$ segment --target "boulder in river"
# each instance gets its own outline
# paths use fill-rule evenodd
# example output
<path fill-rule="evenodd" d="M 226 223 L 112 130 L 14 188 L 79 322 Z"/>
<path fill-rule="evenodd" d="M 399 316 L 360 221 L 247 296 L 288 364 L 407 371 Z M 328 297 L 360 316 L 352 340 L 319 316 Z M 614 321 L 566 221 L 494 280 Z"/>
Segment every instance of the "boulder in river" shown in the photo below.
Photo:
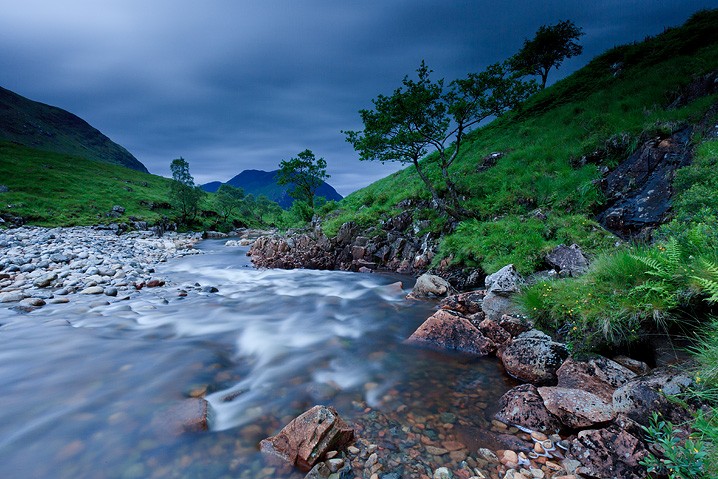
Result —
<path fill-rule="evenodd" d="M 354 438 L 354 430 L 341 419 L 334 408 L 317 405 L 290 422 L 276 435 L 262 440 L 259 447 L 263 453 L 276 456 L 306 472 L 310 470 L 328 451 L 334 450 L 339 451 L 349 444 Z"/>
<path fill-rule="evenodd" d="M 426 273 L 418 277 L 413 289 L 407 298 L 413 299 L 445 296 L 452 291 L 451 285 L 444 279 L 438 276 Z"/>
<path fill-rule="evenodd" d="M 479 329 L 466 318 L 446 310 L 439 310 L 429 318 L 407 339 L 405 343 L 426 346 L 437 349 L 452 350 L 482 356 L 490 354 L 495 351 L 496 347 L 494 343 L 483 335 Z"/>
<path fill-rule="evenodd" d="M 153 420 L 153 428 L 159 432 L 173 435 L 177 435 L 187 432 L 193 432 L 206 431 L 208 427 L 209 404 L 204 398 L 189 398 L 181 401 L 158 413 Z"/>
<path fill-rule="evenodd" d="M 443 309 L 454 311 L 464 315 L 470 315 L 475 314 L 481 311 L 481 307 L 485 294 L 485 290 L 479 290 L 477 291 L 472 291 L 446 297 L 446 298 L 441 301 L 439 307 Z"/>

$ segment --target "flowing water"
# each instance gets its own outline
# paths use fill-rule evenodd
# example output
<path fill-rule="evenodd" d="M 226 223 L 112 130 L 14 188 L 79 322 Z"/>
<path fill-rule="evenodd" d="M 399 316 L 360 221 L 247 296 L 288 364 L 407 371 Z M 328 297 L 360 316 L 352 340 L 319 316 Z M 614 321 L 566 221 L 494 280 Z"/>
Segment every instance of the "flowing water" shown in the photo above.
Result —
<path fill-rule="evenodd" d="M 226 248 L 218 241 L 201 242 L 205 254 L 172 260 L 157 269 L 175 285 L 139 293 L 131 299 L 97 307 L 88 298 L 63 305 L 49 305 L 26 315 L 0 308 L 0 471 L 2 478 L 303 477 L 287 469 L 265 464 L 257 448 L 257 443 L 315 404 L 335 405 L 341 416 L 356 426 L 359 436 L 378 446 L 399 470 L 411 461 L 426 469 L 461 458 L 433 457 L 422 449 L 421 434 L 433 440 L 461 440 L 469 449 L 489 444 L 491 411 L 499 396 L 514 385 L 495 359 L 473 360 L 404 346 L 400 343 L 434 311 L 435 303 L 404 300 L 411 280 L 388 275 L 309 271 L 254 270 L 246 257 L 246 248 Z M 167 423 L 168 412 L 191 396 L 204 395 L 210 404 L 210 431 L 176 434 Z M 197 283 L 216 286 L 220 291 L 180 296 L 178 286 Z"/>

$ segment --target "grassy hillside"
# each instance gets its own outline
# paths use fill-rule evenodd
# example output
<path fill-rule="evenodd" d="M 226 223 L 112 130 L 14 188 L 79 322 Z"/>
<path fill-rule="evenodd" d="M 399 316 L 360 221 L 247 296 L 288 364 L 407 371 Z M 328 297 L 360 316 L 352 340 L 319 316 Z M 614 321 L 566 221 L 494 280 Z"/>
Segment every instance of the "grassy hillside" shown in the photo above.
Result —
<path fill-rule="evenodd" d="M 9 141 L 37 149 L 68 154 L 102 162 L 123 166 L 147 173 L 146 167 L 124 148 L 113 141 L 79 117 L 62 109 L 28 99 L 4 88 L 0 88 L 0 141 Z"/>
<path fill-rule="evenodd" d="M 29 224 L 52 227 L 57 226 L 90 225 L 118 222 L 131 222 L 130 217 L 153 224 L 164 217 L 172 221 L 178 221 L 179 211 L 171 207 L 170 189 L 171 179 L 137 171 L 127 168 L 60 153 L 54 153 L 6 142 L 0 142 L 0 184 L 8 188 L 8 192 L 0 192 L 0 216 L 21 217 Z M 233 205 L 221 204 L 215 194 L 206 194 L 200 201 L 200 214 L 188 225 L 179 225 L 183 228 L 198 230 L 214 229 L 228 231 L 235 227 L 296 226 L 298 219 L 264 196 L 246 197 Z M 125 208 L 124 214 L 118 217 L 107 216 L 115 204 Z"/>
<path fill-rule="evenodd" d="M 577 242 L 590 253 L 599 253 L 616 242 L 592 220 L 604 199 L 597 182 L 602 165 L 611 168 L 646 139 L 658 133 L 672 132 L 683 122 L 697 121 L 716 100 L 715 96 L 701 98 L 679 108 L 669 108 L 681 91 L 693 78 L 718 68 L 718 11 L 697 13 L 684 27 L 669 30 L 642 43 L 616 48 L 596 58 L 584 68 L 531 98 L 521 111 L 512 113 L 474 132 L 454 167 L 453 174 L 466 198 L 466 204 L 478 217 L 450 227 L 431 208 L 418 212 L 418 219 L 430 219 L 432 231 L 454 231 L 443 240 L 439 257 L 453 257 L 455 265 L 480 266 L 487 272 L 512 261 L 525 274 L 539 267 L 544 254 L 558 243 Z M 353 220 L 364 226 L 376 225 L 381 219 L 400 213 L 396 204 L 405 199 L 431 199 L 412 167 L 407 168 L 348 196 L 324 223 L 325 232 L 332 236 L 343 222 Z M 493 152 L 503 153 L 494 166 L 481 168 L 486 157 Z M 548 221 L 539 221 L 533 215 L 538 208 L 548 216 Z M 433 163 L 431 154 L 424 162 Z"/>
<path fill-rule="evenodd" d="M 127 209 L 121 220 L 125 222 L 130 215 L 153 223 L 164 215 L 171 215 L 170 211 L 165 209 L 151 210 L 151 204 L 168 203 L 169 179 L 113 165 L 64 154 L 47 152 L 3 141 L 0 145 L 0 169 L 3 173 L 0 182 L 9 188 L 8 192 L 0 193 L 0 214 L 21 216 L 33 224 L 51 226 L 85 225 L 110 222 L 106 215 L 115 204 Z"/>

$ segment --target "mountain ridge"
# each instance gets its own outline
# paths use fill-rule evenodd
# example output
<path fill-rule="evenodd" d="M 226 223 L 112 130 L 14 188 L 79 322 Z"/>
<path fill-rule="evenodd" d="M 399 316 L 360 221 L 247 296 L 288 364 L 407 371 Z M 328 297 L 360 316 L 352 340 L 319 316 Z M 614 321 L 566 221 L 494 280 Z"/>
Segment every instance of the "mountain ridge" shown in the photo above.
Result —
<path fill-rule="evenodd" d="M 283 209 L 289 209 L 295 200 L 289 194 L 292 188 L 292 184 L 283 186 L 276 183 L 276 176 L 279 170 L 266 171 L 255 169 L 248 169 L 241 172 L 226 182 L 226 184 L 243 189 L 247 194 L 252 194 L 256 196 L 263 195 L 267 196 L 271 200 L 277 202 Z M 330 201 L 338 201 L 344 198 L 331 186 L 327 182 L 322 182 L 316 192 L 316 197 L 323 197 Z M 203 190 L 209 192 L 216 192 L 223 183 L 218 181 L 214 181 L 200 185 Z"/>
<path fill-rule="evenodd" d="M 126 167 L 138 171 L 149 173 L 146 167 L 126 149 L 109 138 L 82 118 L 64 109 L 29 99 L 10 90 L 0 87 L 0 139 L 36 149 L 82 157 L 87 159 Z"/>

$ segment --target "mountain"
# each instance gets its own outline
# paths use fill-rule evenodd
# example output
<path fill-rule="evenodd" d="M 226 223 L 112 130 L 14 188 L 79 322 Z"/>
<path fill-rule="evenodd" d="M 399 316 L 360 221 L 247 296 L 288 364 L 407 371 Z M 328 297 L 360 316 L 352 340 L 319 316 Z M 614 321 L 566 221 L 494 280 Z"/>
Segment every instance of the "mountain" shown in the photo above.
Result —
<path fill-rule="evenodd" d="M 145 166 L 123 147 L 115 143 L 84 120 L 65 110 L 28 99 L 9 90 L 0 87 L 0 139 L 36 149 L 77 156 L 96 161 L 122 166 L 146 173 L 149 173 Z"/>
<path fill-rule="evenodd" d="M 276 202 L 283 208 L 288 209 L 292 204 L 294 200 L 289 194 L 293 187 L 291 184 L 283 186 L 276 183 L 276 176 L 279 170 L 275 170 L 269 172 L 261 170 L 245 170 L 228 181 L 227 184 L 243 189 L 248 194 L 252 194 L 256 196 L 263 195 Z M 316 191 L 316 197 L 323 197 L 330 201 L 338 201 L 343 198 L 333 187 L 324 181 Z M 216 192 L 223 183 L 216 181 L 200 186 L 204 191 L 211 192 Z"/>

